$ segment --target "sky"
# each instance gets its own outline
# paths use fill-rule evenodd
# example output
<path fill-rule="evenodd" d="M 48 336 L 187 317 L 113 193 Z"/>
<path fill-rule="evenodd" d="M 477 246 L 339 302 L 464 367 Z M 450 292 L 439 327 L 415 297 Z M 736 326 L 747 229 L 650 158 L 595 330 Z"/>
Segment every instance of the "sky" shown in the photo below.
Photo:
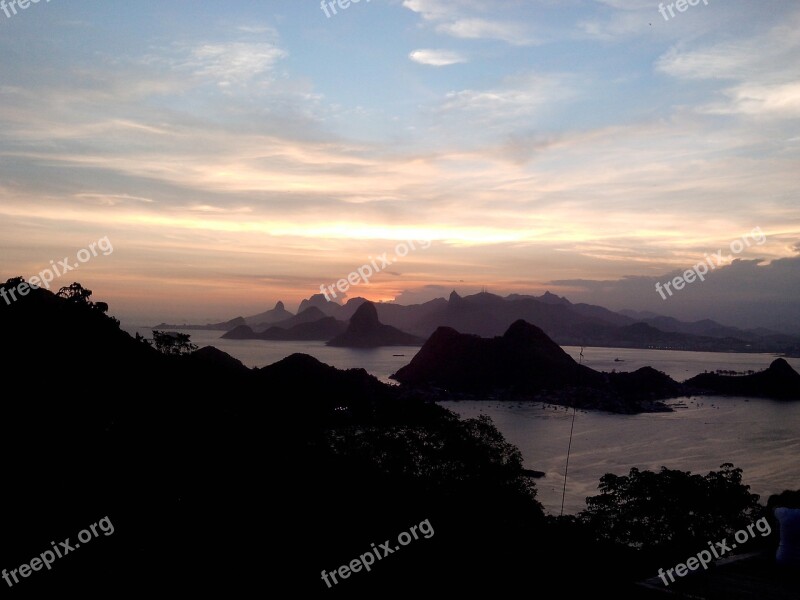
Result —
<path fill-rule="evenodd" d="M 458 292 L 553 293 L 615 309 L 647 310 L 687 319 L 714 318 L 728 324 L 800 330 L 800 216 L 797 193 L 800 176 L 800 4 L 793 0 L 702 0 L 682 11 L 648 0 L 371 0 L 322 6 L 317 0 L 153 1 L 45 0 L 0 12 L 0 277 L 31 277 L 81 250 L 107 237 L 114 252 L 91 257 L 54 281 L 53 288 L 79 280 L 120 319 L 137 322 L 218 320 L 257 313 L 283 300 L 289 308 L 385 254 L 393 263 L 338 297 L 410 303 Z M 723 248 L 729 257 L 713 272 L 663 300 L 654 288 Z M 757 228 L 765 237 L 734 254 L 728 249 Z"/>

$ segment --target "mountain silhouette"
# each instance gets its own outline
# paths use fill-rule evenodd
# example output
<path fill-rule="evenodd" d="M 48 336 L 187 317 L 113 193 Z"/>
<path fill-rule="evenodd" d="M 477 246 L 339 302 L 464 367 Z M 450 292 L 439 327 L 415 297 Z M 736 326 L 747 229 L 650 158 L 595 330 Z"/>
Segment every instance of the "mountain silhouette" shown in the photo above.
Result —
<path fill-rule="evenodd" d="M 772 362 L 767 369 L 750 375 L 734 376 L 711 373 L 700 374 L 685 381 L 686 385 L 699 389 L 707 393 L 715 393 L 727 395 L 761 397 L 781 399 L 800 399 L 800 375 L 789 364 L 785 359 L 779 358 Z"/>
<path fill-rule="evenodd" d="M 503 336 L 489 339 L 470 334 L 462 334 L 451 328 L 441 327 L 432 335 L 409 365 L 402 368 L 391 377 L 402 383 L 414 385 L 431 384 L 458 391 L 487 392 L 502 384 L 510 383 L 534 391 L 547 386 L 562 386 L 576 382 L 579 374 L 586 380 L 593 378 L 599 380 L 596 374 L 585 366 L 580 366 L 560 347 L 549 338 L 538 328 L 523 321 L 516 321 Z"/>
<path fill-rule="evenodd" d="M 392 378 L 409 387 L 439 388 L 451 392 L 485 396 L 501 393 L 513 398 L 544 399 L 560 404 L 569 404 L 618 412 L 662 411 L 667 409 L 656 401 L 681 395 L 683 387 L 664 374 L 650 368 L 644 368 L 632 373 L 602 373 L 579 364 L 538 327 L 520 320 L 511 325 L 502 337 L 486 338 L 458 332 L 451 328 L 442 327 L 435 332 L 409 364 L 400 369 Z"/>
<path fill-rule="evenodd" d="M 162 322 L 154 327 L 154 329 L 165 330 L 165 329 L 176 330 L 192 329 L 197 330 L 212 330 L 229 331 L 235 328 L 246 324 L 245 318 L 241 317 L 237 317 L 232 320 L 218 323 L 214 323 L 203 325 L 181 324 L 170 324 Z"/>
<path fill-rule="evenodd" d="M 324 318 L 328 316 L 316 307 L 310 307 L 297 313 L 298 314 L 287 319 L 274 323 L 274 327 L 279 327 L 283 329 L 290 329 L 290 328 L 300 324 L 314 322 Z"/>
<path fill-rule="evenodd" d="M 246 324 L 255 328 L 259 328 L 288 319 L 294 316 L 291 312 L 287 311 L 283 302 L 282 301 L 278 301 L 273 309 L 254 315 L 245 318 Z"/>
<path fill-rule="evenodd" d="M 222 336 L 223 339 L 236 340 L 263 340 L 286 341 L 327 341 L 345 331 L 347 324 L 342 321 L 338 321 L 332 317 L 323 317 L 313 321 L 306 320 L 322 314 L 317 308 L 311 307 L 296 316 L 281 322 L 280 326 L 274 325 L 261 332 L 255 331 L 246 325 L 242 325 L 230 331 Z M 283 325 L 290 325 L 288 328 Z"/>
<path fill-rule="evenodd" d="M 800 355 L 800 338 L 764 329 L 748 330 L 723 325 L 709 319 L 688 323 L 669 317 L 631 311 L 615 312 L 600 306 L 572 302 L 549 291 L 540 296 L 513 294 L 503 297 L 486 292 L 463 297 L 453 290 L 448 299 L 440 298 L 416 305 L 402 305 L 384 302 L 376 304 L 380 322 L 425 339 L 442 326 L 486 337 L 502 335 L 515 321 L 522 319 L 539 327 L 560 345 L 684 350 L 699 351 L 766 352 Z M 259 334 L 274 325 L 288 330 L 292 325 L 283 323 L 293 316 L 279 305 L 272 311 L 223 323 L 179 326 L 160 324 L 160 329 L 222 329 L 229 331 L 246 324 Z M 327 300 L 323 294 L 316 294 L 301 302 L 298 316 L 310 308 L 318 309 L 321 314 L 342 321 L 348 321 L 367 300 L 359 297 L 351 298 L 343 305 Z M 282 339 L 280 332 L 273 332 L 271 339 Z M 247 335 L 246 330 L 239 330 L 233 337 Z"/>
<path fill-rule="evenodd" d="M 800 344 L 798 337 L 764 330 L 746 330 L 724 326 L 711 320 L 686 323 L 652 314 L 618 313 L 599 306 L 582 303 L 573 304 L 566 298 L 547 292 L 541 296 L 514 294 L 504 297 L 485 292 L 463 297 L 453 290 L 448 299 L 440 298 L 418 305 L 401 305 L 393 303 L 377 303 L 376 307 L 381 322 L 425 338 L 442 326 L 486 337 L 502 335 L 515 321 L 522 319 L 539 327 L 560 345 L 636 348 L 656 348 L 701 351 L 784 352 Z M 328 301 L 320 294 L 311 298 L 322 311 L 341 320 L 349 318 L 357 306 L 364 302 L 363 298 L 353 298 L 344 306 Z"/>
<path fill-rule="evenodd" d="M 404 332 L 394 327 L 380 323 L 375 305 L 371 302 L 364 302 L 358 308 L 350 320 L 346 331 L 338 335 L 328 342 L 329 346 L 346 347 L 369 348 L 383 346 L 410 345 L 421 345 L 424 340 L 416 336 Z"/>

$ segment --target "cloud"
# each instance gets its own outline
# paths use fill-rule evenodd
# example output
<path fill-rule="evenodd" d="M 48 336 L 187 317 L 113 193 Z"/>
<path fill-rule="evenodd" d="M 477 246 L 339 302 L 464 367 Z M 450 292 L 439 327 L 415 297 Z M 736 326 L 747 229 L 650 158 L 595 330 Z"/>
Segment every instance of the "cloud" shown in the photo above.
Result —
<path fill-rule="evenodd" d="M 420 64 L 432 66 L 447 66 L 455 64 L 467 62 L 467 59 L 459 53 L 454 51 L 429 49 L 422 49 L 413 51 L 408 55 L 411 60 Z"/>
<path fill-rule="evenodd" d="M 735 259 L 731 264 L 720 267 L 706 275 L 705 281 L 695 281 L 664 301 L 654 288 L 657 282 L 664 282 L 682 274 L 689 266 L 654 277 L 627 277 L 616 280 L 560 280 L 548 282 L 574 301 L 585 301 L 606 306 L 615 310 L 627 308 L 650 311 L 685 320 L 697 320 L 709 317 L 724 324 L 744 327 L 767 327 L 781 332 L 800 331 L 800 313 L 797 299 L 800 295 L 800 258 L 784 258 L 767 263 L 760 259 Z"/>
<path fill-rule="evenodd" d="M 414 12 L 419 13 L 425 20 L 434 21 L 450 18 L 468 8 L 475 5 L 475 2 L 468 0 L 403 0 L 403 6 Z"/>
<path fill-rule="evenodd" d="M 718 93 L 725 100 L 705 102 L 697 107 L 698 112 L 707 114 L 786 119 L 793 119 L 800 115 L 800 83 L 795 66 L 800 60 L 800 11 L 795 10 L 793 14 L 787 16 L 782 23 L 752 34 L 749 38 L 725 41 L 694 49 L 687 48 L 686 44 L 678 44 L 672 47 L 659 58 L 655 65 L 657 71 L 686 82 L 697 81 L 720 82 L 723 86 Z"/>
<path fill-rule="evenodd" d="M 526 73 L 505 78 L 494 86 L 481 89 L 471 88 L 447 92 L 434 111 L 440 127 L 455 125 L 455 132 L 469 130 L 474 132 L 476 125 L 481 128 L 481 134 L 492 135 L 518 135 L 520 119 L 527 119 L 526 124 L 530 127 L 549 110 L 561 105 L 566 100 L 571 98 L 574 93 L 569 83 L 569 77 L 557 74 Z"/>
<path fill-rule="evenodd" d="M 469 89 L 447 92 L 443 110 L 458 110 L 482 112 L 490 112 L 505 116 L 517 116 L 534 113 L 540 105 L 553 101 L 564 96 L 566 92 L 561 80 L 556 77 L 540 76 L 533 73 L 522 77 L 507 80 L 503 86 L 480 90 Z"/>
<path fill-rule="evenodd" d="M 519 24 L 494 21 L 477 18 L 459 19 L 438 25 L 435 31 L 450 35 L 457 38 L 468 39 L 489 39 L 500 40 L 513 45 L 525 46 L 538 43 L 536 39 L 527 31 L 527 27 Z"/>
<path fill-rule="evenodd" d="M 695 49 L 689 48 L 686 43 L 676 44 L 660 57 L 656 63 L 656 69 L 677 78 L 690 80 L 719 79 L 745 80 L 768 77 L 775 83 L 775 78 L 779 76 L 783 79 L 796 75 L 795 62 L 787 60 L 797 56 L 800 45 L 800 11 L 796 11 L 791 15 L 786 16 L 782 23 L 754 33 L 748 38 L 738 38 L 733 41 L 727 40 Z"/>
<path fill-rule="evenodd" d="M 151 204 L 155 202 L 153 199 L 125 194 L 83 192 L 74 195 L 76 198 L 82 201 L 87 201 L 90 203 L 94 203 L 105 206 L 116 206 L 121 204 L 138 203 L 142 203 Z"/>
<path fill-rule="evenodd" d="M 644 38 L 649 41 L 678 40 L 705 40 L 712 39 L 724 31 L 752 31 L 753 27 L 768 22 L 772 15 L 765 17 L 765 13 L 770 12 L 762 4 L 739 0 L 727 0 L 723 3 L 718 2 L 700 3 L 685 14 L 678 12 L 670 16 L 665 7 L 671 3 L 651 0 L 594 0 L 595 10 L 587 10 L 577 24 L 577 29 L 590 39 L 612 42 L 628 41 L 633 38 Z M 782 11 L 778 10 L 773 13 L 778 16 Z"/>
<path fill-rule="evenodd" d="M 739 114 L 753 116 L 787 118 L 795 118 L 800 117 L 800 81 L 783 84 L 773 85 L 761 85 L 755 84 L 739 86 L 725 90 L 724 94 L 730 99 L 727 103 L 705 105 L 701 110 L 710 114 Z"/>
<path fill-rule="evenodd" d="M 490 6 L 477 0 L 404 0 L 403 6 L 420 15 L 424 21 L 432 24 L 437 32 L 457 38 L 473 40 L 497 40 L 518 46 L 532 45 L 539 42 L 531 32 L 529 27 L 513 20 L 486 19 L 482 14 L 488 10 L 496 12 L 506 8 L 515 8 L 516 3 L 503 0 L 492 2 Z"/>
<path fill-rule="evenodd" d="M 191 68 L 197 76 L 213 79 L 218 85 L 225 87 L 236 84 L 243 85 L 272 72 L 277 62 L 289 55 L 286 51 L 269 42 L 252 43 L 244 42 L 233 42 L 217 44 L 204 44 L 190 49 L 188 59 L 181 66 Z"/>
<path fill-rule="evenodd" d="M 611 41 L 636 35 L 640 35 L 644 32 L 652 29 L 653 14 L 642 10 L 635 12 L 626 10 L 605 20 L 590 20 L 579 22 L 578 27 L 584 34 L 590 38 L 606 41 Z"/>
<path fill-rule="evenodd" d="M 653 8 L 653 4 L 651 0 L 595 0 L 601 4 L 606 5 L 615 9 L 626 11 L 633 11 L 646 9 L 651 11 Z"/>
<path fill-rule="evenodd" d="M 236 28 L 243 33 L 260 34 L 266 34 L 264 33 L 275 34 L 275 29 L 270 26 L 254 26 L 244 25 Z"/>

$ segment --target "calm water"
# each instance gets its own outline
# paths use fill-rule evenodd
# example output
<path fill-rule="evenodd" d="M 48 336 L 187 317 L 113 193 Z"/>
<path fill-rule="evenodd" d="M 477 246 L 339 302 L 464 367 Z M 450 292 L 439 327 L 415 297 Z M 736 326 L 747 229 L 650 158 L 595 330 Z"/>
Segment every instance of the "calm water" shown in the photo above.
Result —
<path fill-rule="evenodd" d="M 565 508 L 565 513 L 573 513 L 585 508 L 585 496 L 596 495 L 599 478 L 608 471 L 623 476 L 632 467 L 655 470 L 662 466 L 704 474 L 728 461 L 743 469 L 744 482 L 766 502 L 767 495 L 789 489 L 800 489 L 800 404 L 760 399 L 705 397 L 678 401 L 670 404 L 686 403 L 687 408 L 676 408 L 676 412 L 628 416 L 579 411 L 576 416 L 570 461 Z M 552 405 L 487 402 L 448 402 L 442 404 L 465 418 L 488 414 L 507 439 L 521 450 L 526 467 L 546 472 L 546 477 L 537 480 L 539 499 L 548 511 L 557 514 L 560 510 L 564 471 L 572 412 Z"/>
<path fill-rule="evenodd" d="M 565 506 L 566 513 L 574 513 L 585 507 L 585 496 L 596 495 L 599 478 L 606 473 L 626 474 L 630 468 L 657 469 L 663 466 L 705 474 L 728 461 L 743 469 L 745 483 L 764 498 L 789 488 L 800 490 L 800 404 L 757 399 L 708 397 L 671 402 L 677 406 L 675 413 L 628 416 L 579 411 L 575 423 Z M 547 477 L 537 480 L 539 499 L 550 513 L 559 513 L 571 416 L 570 411 L 549 405 L 474 401 L 442 403 L 465 417 L 488 414 L 509 441 L 520 448 L 527 468 L 546 471 Z M 363 368 L 383 381 L 412 359 L 419 347 L 396 347 L 367 350 L 329 348 L 322 342 L 268 342 L 257 340 L 220 340 L 221 332 L 192 331 L 192 341 L 201 346 L 213 345 L 252 367 L 262 367 L 301 351 L 338 368 Z M 775 359 L 775 355 L 664 351 L 604 348 L 585 348 L 583 363 L 598 370 L 631 371 L 648 364 L 680 381 L 707 370 L 726 369 L 739 371 L 764 369 Z M 564 347 L 577 360 L 580 348 Z M 786 359 L 799 372 L 800 359 Z M 138 328 L 142 335 L 150 336 L 150 329 Z"/>

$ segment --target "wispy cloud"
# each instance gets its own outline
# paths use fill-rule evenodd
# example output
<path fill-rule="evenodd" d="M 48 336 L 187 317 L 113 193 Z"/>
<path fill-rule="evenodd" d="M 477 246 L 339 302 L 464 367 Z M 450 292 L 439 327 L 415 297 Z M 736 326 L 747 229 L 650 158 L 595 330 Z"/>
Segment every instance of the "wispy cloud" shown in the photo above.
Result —
<path fill-rule="evenodd" d="M 478 18 L 458 19 L 437 25 L 436 30 L 454 37 L 466 39 L 491 39 L 504 41 L 510 44 L 522 46 L 536 44 L 538 40 L 530 34 L 527 26 L 514 23 L 501 22 Z"/>
<path fill-rule="evenodd" d="M 439 121 L 439 126 L 455 133 L 478 127 L 483 135 L 509 135 L 519 133 L 520 123 L 525 122 L 527 127 L 536 126 L 551 111 L 575 95 L 567 75 L 526 73 L 506 78 L 492 86 L 481 89 L 469 88 L 447 92 L 433 111 Z"/>
<path fill-rule="evenodd" d="M 403 5 L 410 10 L 421 15 L 424 21 L 433 24 L 435 31 L 457 38 L 476 40 L 499 40 L 509 44 L 523 46 L 538 43 L 528 26 L 518 22 L 486 18 L 480 15 L 490 8 L 484 3 L 473 0 L 404 0 Z M 504 0 L 491 3 L 490 7 L 496 11 L 514 5 Z"/>
<path fill-rule="evenodd" d="M 195 74 L 201 77 L 209 78 L 221 86 L 244 85 L 266 75 L 270 75 L 278 61 L 288 55 L 286 51 L 269 42 L 252 43 L 246 42 L 232 42 L 219 44 L 205 44 L 188 49 L 188 58 L 178 67 L 191 69 Z"/>
<path fill-rule="evenodd" d="M 421 49 L 410 52 L 409 57 L 411 60 L 420 64 L 432 66 L 447 66 L 455 64 L 467 62 L 467 58 L 456 51 L 428 49 Z"/>
<path fill-rule="evenodd" d="M 674 45 L 657 60 L 656 70 L 680 80 L 718 82 L 723 85 L 719 91 L 722 101 L 710 100 L 697 107 L 697 111 L 709 114 L 738 115 L 761 118 L 796 118 L 800 113 L 800 78 L 794 65 L 800 61 L 800 10 L 795 10 L 794 14 L 784 23 L 756 33 L 748 38 L 722 42 L 695 49 L 687 48 L 685 44 Z"/>
<path fill-rule="evenodd" d="M 128 203 L 143 203 L 150 204 L 155 202 L 152 198 L 140 197 L 127 194 L 108 194 L 93 192 L 82 192 L 74 195 L 77 199 L 107 206 L 115 206 Z"/>

